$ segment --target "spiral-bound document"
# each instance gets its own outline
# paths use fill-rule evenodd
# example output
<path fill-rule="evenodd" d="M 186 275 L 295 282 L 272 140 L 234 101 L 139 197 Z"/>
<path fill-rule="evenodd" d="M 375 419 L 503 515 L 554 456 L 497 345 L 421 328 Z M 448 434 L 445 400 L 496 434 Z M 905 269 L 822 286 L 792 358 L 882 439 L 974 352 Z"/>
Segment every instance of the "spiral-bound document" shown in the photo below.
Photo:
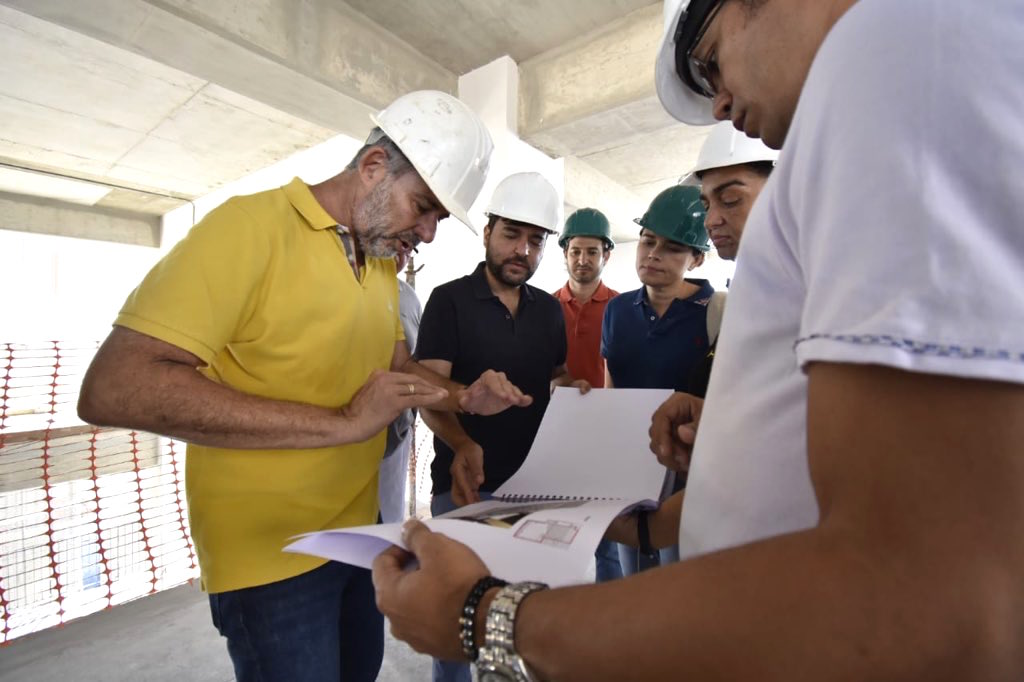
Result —
<path fill-rule="evenodd" d="M 576 389 L 558 388 L 553 395 L 527 459 L 517 473 L 496 491 L 494 499 L 474 504 L 426 521 L 427 526 L 471 547 L 495 575 L 511 581 L 538 580 L 555 586 L 586 582 L 595 549 L 613 518 L 634 506 L 655 506 L 671 485 L 671 477 L 650 451 L 648 431 L 654 411 L 672 392 L 667 390 L 596 389 L 583 396 Z M 402 545 L 400 523 L 320 531 L 297 537 L 284 551 L 308 554 L 370 568 L 375 556 L 392 544 Z"/>

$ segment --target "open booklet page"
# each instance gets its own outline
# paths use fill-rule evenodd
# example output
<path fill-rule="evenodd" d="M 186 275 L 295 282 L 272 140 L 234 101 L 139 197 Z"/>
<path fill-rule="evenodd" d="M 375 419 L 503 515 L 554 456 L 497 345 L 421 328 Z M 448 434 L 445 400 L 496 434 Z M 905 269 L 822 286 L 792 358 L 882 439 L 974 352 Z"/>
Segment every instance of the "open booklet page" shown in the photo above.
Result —
<path fill-rule="evenodd" d="M 638 499 L 658 498 L 666 479 L 667 471 L 649 450 L 649 430 L 653 413 L 673 392 L 667 389 L 595 389 L 582 396 L 576 388 L 560 387 L 554 391 L 527 458 L 518 471 L 494 492 L 497 497 L 508 496 Z"/>
<path fill-rule="evenodd" d="M 612 520 L 631 506 L 655 506 L 665 490 L 666 473 L 648 449 L 650 416 L 671 391 L 619 389 L 595 390 L 582 397 L 575 389 L 557 389 L 554 394 L 527 459 L 520 471 L 495 492 L 506 499 L 481 502 L 426 521 L 427 526 L 471 547 L 494 574 L 508 580 L 538 580 L 555 586 L 585 582 L 595 549 Z M 402 546 L 400 524 L 382 524 L 314 532 L 297 537 L 284 551 L 308 554 L 369 568 L 378 553 L 392 545 Z"/>

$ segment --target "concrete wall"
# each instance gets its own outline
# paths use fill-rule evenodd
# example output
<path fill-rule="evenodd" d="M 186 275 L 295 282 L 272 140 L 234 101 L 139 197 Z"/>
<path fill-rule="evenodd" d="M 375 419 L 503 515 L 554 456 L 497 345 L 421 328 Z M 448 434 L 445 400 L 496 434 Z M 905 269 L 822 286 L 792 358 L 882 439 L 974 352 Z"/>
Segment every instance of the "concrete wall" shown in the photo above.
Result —
<path fill-rule="evenodd" d="M 0 230 L 0 343 L 48 340 L 91 340 L 105 337 L 115 316 L 127 295 L 160 256 L 158 248 L 59 236 Z"/>
<path fill-rule="evenodd" d="M 103 339 L 126 297 L 162 255 L 183 237 L 194 223 L 230 196 L 253 193 L 285 184 L 297 175 L 308 182 L 317 182 L 338 173 L 361 146 L 361 141 L 341 135 L 262 170 L 165 215 L 162 228 L 147 237 L 150 247 L 0 229 L 0 342 L 22 342 L 32 340 Z M 90 207 L 80 207 L 81 215 L 103 216 L 104 212 Z M 12 227 L 9 211 L 0 226 Z M 41 199 L 41 207 L 47 208 L 50 202 Z M 67 228 L 85 229 L 79 224 Z"/>

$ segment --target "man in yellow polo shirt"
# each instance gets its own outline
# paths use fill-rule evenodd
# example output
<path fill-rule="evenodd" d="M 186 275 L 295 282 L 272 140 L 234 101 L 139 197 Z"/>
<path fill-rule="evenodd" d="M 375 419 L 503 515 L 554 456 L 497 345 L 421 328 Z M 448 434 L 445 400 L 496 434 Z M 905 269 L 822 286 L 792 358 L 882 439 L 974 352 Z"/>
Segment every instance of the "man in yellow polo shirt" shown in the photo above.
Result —
<path fill-rule="evenodd" d="M 374 680 L 383 656 L 383 629 L 368 571 L 280 551 L 291 535 L 319 529 L 374 523 L 378 512 L 378 470 L 385 444 L 385 428 L 403 409 L 425 406 L 489 413 L 524 400 L 500 375 L 484 376 L 468 389 L 432 377 L 394 372 L 409 359 L 400 322 L 394 257 L 434 238 L 437 222 L 452 213 L 469 225 L 466 213 L 484 181 L 493 142 L 482 123 L 462 102 L 441 92 L 415 92 L 400 98 L 373 119 L 377 126 L 346 170 L 319 185 L 309 186 L 298 179 L 279 189 L 231 199 L 200 222 L 149 274 L 129 297 L 89 370 L 80 395 L 79 414 L 87 421 L 154 432 L 189 441 L 186 484 L 192 532 L 215 626 L 226 639 L 238 680 Z"/>

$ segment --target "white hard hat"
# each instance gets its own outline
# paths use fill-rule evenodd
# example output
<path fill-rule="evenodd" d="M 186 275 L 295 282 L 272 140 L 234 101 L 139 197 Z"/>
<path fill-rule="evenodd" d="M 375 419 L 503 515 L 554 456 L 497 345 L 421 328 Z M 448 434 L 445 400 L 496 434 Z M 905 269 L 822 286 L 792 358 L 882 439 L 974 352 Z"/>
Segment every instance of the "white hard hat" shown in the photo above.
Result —
<path fill-rule="evenodd" d="M 698 30 L 700 26 L 692 27 L 697 21 L 702 24 L 708 13 L 722 0 L 665 0 L 663 8 L 664 31 L 655 66 L 656 91 L 663 106 L 674 118 L 692 125 L 707 125 L 715 123 L 711 100 L 691 89 L 678 73 L 676 62 L 676 46 L 683 33 L 684 26 L 689 29 L 688 33 Z"/>
<path fill-rule="evenodd" d="M 495 189 L 486 211 L 488 216 L 495 216 L 540 227 L 552 233 L 557 233 L 560 222 L 559 211 L 561 204 L 555 187 L 538 172 L 522 172 L 510 175 L 501 181 Z"/>
<path fill-rule="evenodd" d="M 438 91 L 416 91 L 400 97 L 371 119 L 397 146 L 407 158 L 444 208 L 477 234 L 468 215 L 468 209 L 476 199 L 485 181 L 493 146 L 491 137 L 483 122 L 467 105 L 449 94 Z"/>
<path fill-rule="evenodd" d="M 680 184 L 697 186 L 701 184 L 697 176 L 701 172 L 713 169 L 754 162 L 776 162 L 779 156 L 779 151 L 769 148 L 758 138 L 751 138 L 736 130 L 730 121 L 725 121 L 714 126 L 701 148 L 696 165 L 689 173 L 680 178 Z"/>

